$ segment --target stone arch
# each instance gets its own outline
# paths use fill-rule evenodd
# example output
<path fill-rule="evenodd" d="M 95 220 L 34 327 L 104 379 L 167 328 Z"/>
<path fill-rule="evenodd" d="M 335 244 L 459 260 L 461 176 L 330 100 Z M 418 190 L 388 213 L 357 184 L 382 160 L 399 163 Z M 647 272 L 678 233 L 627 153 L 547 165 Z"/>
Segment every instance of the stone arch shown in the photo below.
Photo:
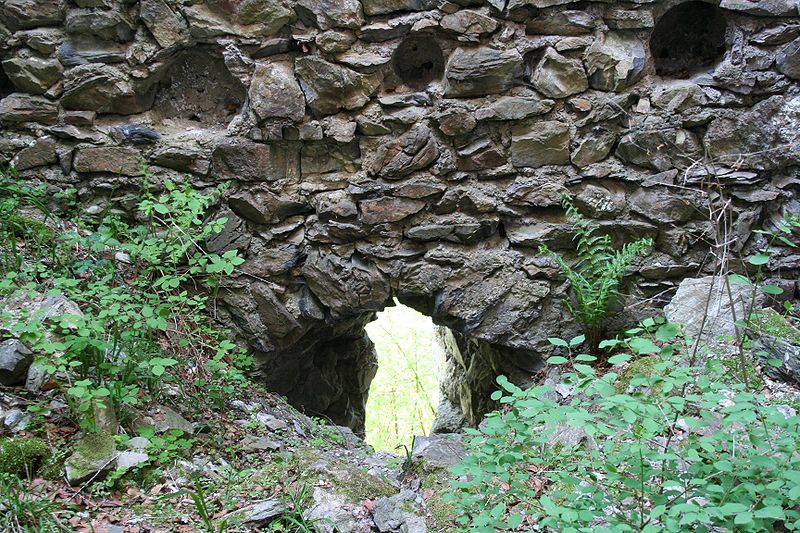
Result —
<path fill-rule="evenodd" d="M 550 295 L 547 282 L 530 279 L 520 267 L 522 258 L 516 250 L 486 250 L 481 258 L 465 257 L 463 247 L 442 245 L 435 252 L 439 254 L 438 265 L 412 258 L 379 262 L 333 247 L 311 249 L 283 289 L 256 282 L 241 289 L 231 288 L 222 298 L 233 322 L 256 354 L 257 369 L 267 386 L 310 413 L 363 432 L 366 397 L 376 370 L 376 355 L 364 327 L 375 318 L 375 313 L 392 304 L 393 298 L 427 316 L 439 326 L 446 350 L 446 365 L 442 386 L 443 397 L 434 427 L 439 431 L 451 431 L 464 424 L 477 424 L 493 404 L 489 398 L 499 374 L 509 375 L 518 383 L 525 383 L 543 364 L 538 354 L 546 352 L 547 346 L 531 347 L 538 328 L 548 329 L 561 321 L 560 315 L 543 310 L 542 300 Z"/>
<path fill-rule="evenodd" d="M 725 38 L 727 27 L 727 21 L 723 10 L 712 4 L 698 0 L 691 0 L 679 4 L 669 9 L 660 17 L 650 37 L 649 45 L 656 72 L 659 76 L 674 78 L 687 78 L 714 65 L 720 61 L 726 50 Z"/>

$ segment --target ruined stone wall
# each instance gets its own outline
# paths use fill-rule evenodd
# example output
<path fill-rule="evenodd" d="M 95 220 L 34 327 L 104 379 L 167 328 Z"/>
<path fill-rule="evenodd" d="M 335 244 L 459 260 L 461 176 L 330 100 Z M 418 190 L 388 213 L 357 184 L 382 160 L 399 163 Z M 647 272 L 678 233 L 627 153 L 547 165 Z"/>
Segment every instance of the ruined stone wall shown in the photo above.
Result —
<path fill-rule="evenodd" d="M 362 326 L 395 297 L 449 327 L 461 355 L 451 356 L 446 403 L 472 420 L 482 407 L 469 398 L 495 370 L 518 376 L 535 371 L 538 355 L 548 351 L 546 337 L 576 333 L 562 305 L 565 287 L 552 265 L 535 251 L 540 243 L 568 251 L 571 237 L 557 202 L 564 191 L 572 191 L 580 208 L 620 241 L 650 234 L 657 248 L 634 268 L 628 304 L 658 306 L 682 277 L 714 269 L 714 228 L 708 219 L 708 202 L 730 202 L 733 253 L 745 253 L 760 245 L 753 231 L 786 211 L 799 212 L 800 28 L 798 0 L 647 1 L 483 0 L 0 0 L 0 161 L 13 162 L 24 179 L 44 181 L 54 188 L 76 187 L 87 214 L 134 205 L 125 194 L 137 191 L 138 160 L 143 157 L 162 179 L 185 180 L 205 188 L 229 179 L 233 184 L 218 210 L 229 219 L 224 233 L 207 244 L 211 250 L 238 248 L 248 260 L 222 293 L 222 309 L 239 336 L 255 351 L 266 383 L 311 411 L 359 429 L 375 358 Z M 800 257 L 785 251 L 772 262 L 792 295 Z"/>

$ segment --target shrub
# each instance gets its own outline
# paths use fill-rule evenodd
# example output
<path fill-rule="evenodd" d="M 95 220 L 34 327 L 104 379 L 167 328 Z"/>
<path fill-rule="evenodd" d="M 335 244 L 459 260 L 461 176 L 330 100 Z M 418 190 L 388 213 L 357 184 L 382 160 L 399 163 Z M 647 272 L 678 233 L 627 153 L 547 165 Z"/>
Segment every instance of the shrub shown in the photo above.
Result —
<path fill-rule="evenodd" d="M 581 215 L 568 195 L 563 195 L 562 204 L 574 229 L 578 261 L 572 266 L 560 255 L 552 251 L 545 244 L 539 247 L 540 253 L 547 254 L 555 260 L 563 274 L 569 281 L 574 302 L 566 301 L 569 311 L 584 329 L 586 339 L 592 353 L 596 353 L 600 341 L 605 333 L 605 325 L 609 310 L 618 297 L 618 289 L 627 267 L 634 259 L 647 253 L 653 242 L 649 236 L 630 243 L 624 244 L 620 250 L 615 250 L 610 236 L 597 234 L 598 227 Z"/>
<path fill-rule="evenodd" d="M 222 276 L 229 275 L 244 261 L 235 249 L 219 254 L 204 251 L 202 242 L 225 227 L 226 219 L 205 219 L 207 210 L 225 188 L 205 192 L 167 182 L 158 196 L 150 192 L 149 173 L 144 167 L 145 183 L 138 195 L 138 218 L 145 221 L 136 225 L 109 213 L 93 225 L 82 219 L 58 220 L 59 234 L 48 241 L 26 239 L 23 235 L 19 246 L 0 242 L 0 253 L 3 246 L 15 246 L 18 267 L 9 268 L 0 282 L 0 294 L 43 292 L 53 295 L 62 294 L 79 305 L 80 311 L 49 318 L 5 316 L 6 328 L 12 336 L 19 337 L 38 352 L 46 354 L 45 369 L 54 376 L 69 375 L 65 396 L 86 429 L 94 429 L 93 413 L 108 402 L 124 423 L 131 406 L 158 395 L 162 383 L 170 381 L 200 388 L 207 397 L 219 404 L 233 388 L 246 382 L 240 370 L 249 364 L 248 356 L 227 339 L 227 333 L 216 328 L 206 313 L 208 297 L 202 288 L 215 287 Z M 14 181 L 12 176 L 0 177 L 0 207 L 4 206 L 10 217 L 29 206 L 44 209 L 43 191 Z M 44 262 L 32 249 L 49 249 Z M 184 366 L 187 359 L 195 360 L 190 369 Z M 186 382 L 186 374 L 196 379 Z"/>
<path fill-rule="evenodd" d="M 609 359 L 615 365 L 643 355 L 658 359 L 645 373 L 632 377 L 624 391 L 615 386 L 618 376 L 614 371 L 599 377 L 589 364 L 595 358 L 580 354 L 564 377 L 575 388 L 570 401 L 562 406 L 544 385 L 522 390 L 501 377 L 497 379 L 503 390 L 494 394 L 504 408 L 489 415 L 480 430 L 470 430 L 469 456 L 453 472 L 461 478 L 453 482 L 460 523 L 472 531 L 529 530 L 535 525 L 557 531 L 655 532 L 660 531 L 800 531 L 800 417 L 787 415 L 738 383 L 728 383 L 730 377 L 715 359 L 697 366 L 674 325 L 662 324 L 646 335 L 636 331 L 622 343 L 628 350 Z M 569 431 L 574 439 L 555 438 Z M 563 365 L 565 357 L 553 361 Z"/>
<path fill-rule="evenodd" d="M 50 454 L 48 447 L 43 440 L 35 438 L 17 437 L 13 438 L 0 439 L 0 474 L 10 474 L 22 477 L 32 477 L 39 465 L 41 465 Z"/>

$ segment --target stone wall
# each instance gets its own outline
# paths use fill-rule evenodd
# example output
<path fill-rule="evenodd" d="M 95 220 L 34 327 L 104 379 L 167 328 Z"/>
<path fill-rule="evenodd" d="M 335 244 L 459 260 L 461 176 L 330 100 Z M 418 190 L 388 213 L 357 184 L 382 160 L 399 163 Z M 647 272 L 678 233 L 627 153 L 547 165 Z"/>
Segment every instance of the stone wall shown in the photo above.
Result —
<path fill-rule="evenodd" d="M 733 253 L 745 253 L 760 245 L 753 231 L 786 211 L 799 212 L 800 20 L 797 0 L 645 1 L 487 0 L 0 0 L 0 161 L 13 162 L 24 179 L 43 181 L 56 188 L 77 187 L 87 213 L 132 206 L 125 194 L 136 192 L 139 158 L 146 159 L 161 179 L 186 180 L 204 188 L 229 179 L 233 185 L 218 210 L 229 219 L 224 233 L 207 244 L 211 250 L 239 248 L 248 260 L 223 291 L 221 312 L 256 354 L 265 382 L 300 405 L 359 429 L 376 358 L 362 326 L 395 297 L 448 327 L 461 356 L 450 358 L 447 404 L 473 421 L 486 406 L 462 392 L 487 390 L 493 369 L 520 377 L 530 373 L 548 347 L 546 337 L 576 333 L 562 305 L 565 288 L 552 263 L 536 254 L 540 242 L 568 251 L 571 237 L 557 202 L 564 191 L 574 192 L 577 204 L 619 241 L 650 234 L 657 248 L 633 270 L 629 304 L 659 306 L 684 276 L 714 270 L 714 228 L 707 218 L 709 202 L 730 202 Z M 800 256 L 784 251 L 772 262 L 792 295 Z"/>

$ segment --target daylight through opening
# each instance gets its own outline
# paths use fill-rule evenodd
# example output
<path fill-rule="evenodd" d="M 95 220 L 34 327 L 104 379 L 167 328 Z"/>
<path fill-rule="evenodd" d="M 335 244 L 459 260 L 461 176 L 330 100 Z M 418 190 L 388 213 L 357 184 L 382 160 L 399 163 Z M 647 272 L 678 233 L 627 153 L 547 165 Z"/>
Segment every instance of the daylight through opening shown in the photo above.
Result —
<path fill-rule="evenodd" d="M 366 326 L 366 330 L 375 347 L 378 359 L 378 371 L 371 384 L 366 409 L 366 441 L 379 451 L 398 452 L 397 447 L 403 443 L 410 448 L 414 435 L 429 435 L 439 400 L 439 377 L 443 359 L 442 348 L 436 340 L 432 319 L 396 301 L 396 305 L 378 313 L 377 319 Z"/>

